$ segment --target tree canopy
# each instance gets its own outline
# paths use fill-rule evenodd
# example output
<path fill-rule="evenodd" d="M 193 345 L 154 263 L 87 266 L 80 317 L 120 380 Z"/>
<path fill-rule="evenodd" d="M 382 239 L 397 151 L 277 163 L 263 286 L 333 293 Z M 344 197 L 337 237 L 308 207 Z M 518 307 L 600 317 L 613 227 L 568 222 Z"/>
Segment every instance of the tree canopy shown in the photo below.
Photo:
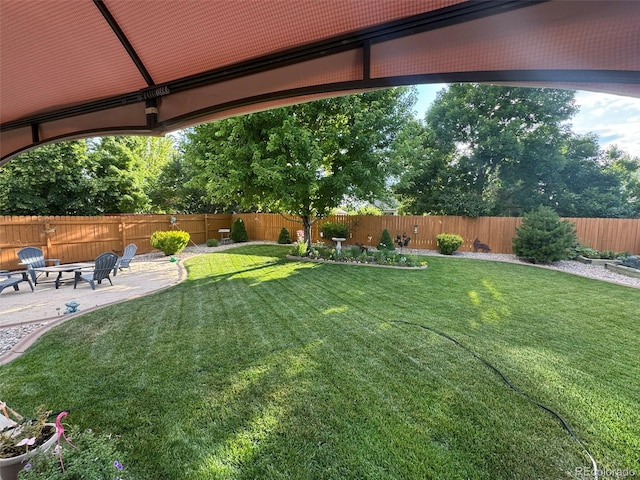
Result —
<path fill-rule="evenodd" d="M 107 137 L 87 141 L 83 140 L 46 145 L 19 155 L 0 170 L 0 214 L 9 215 L 98 215 L 106 213 L 130 213 L 158 211 L 150 196 L 160 188 L 157 184 L 161 170 L 172 159 L 173 141 L 169 138 L 139 137 Z"/>
<path fill-rule="evenodd" d="M 548 206 L 564 217 L 640 217 L 640 160 L 614 147 L 602 152 L 595 134 L 578 135 L 572 131 L 570 120 L 577 110 L 574 91 L 455 83 L 440 92 L 423 120 L 414 119 L 411 110 L 415 102 L 415 90 L 395 88 L 306 103 L 201 125 L 185 132 L 177 145 L 172 138 L 140 137 L 108 137 L 51 144 L 23 153 L 0 169 L 0 215 L 98 215 L 108 213 L 186 213 L 242 211 L 278 212 L 295 216 L 303 225 L 308 240 L 312 222 L 327 215 L 337 206 L 398 203 L 402 213 L 474 216 L 487 215 L 521 215 L 540 206 Z"/>
<path fill-rule="evenodd" d="M 347 197 L 370 201 L 385 195 L 388 180 L 396 171 L 390 155 L 390 148 L 396 134 L 411 117 L 411 108 L 415 100 L 413 93 L 401 87 L 301 104 L 229 119 L 196 127 L 186 135 L 184 147 L 185 159 L 202 173 L 193 182 L 205 186 L 209 196 L 213 201 L 239 205 L 243 209 L 286 213 L 298 217 L 305 227 L 305 238 L 309 241 L 312 222 L 327 215 Z"/>
<path fill-rule="evenodd" d="M 640 169 L 637 159 L 620 160 L 615 164 L 600 151 L 596 137 L 592 135 L 577 135 L 571 131 L 570 120 L 577 110 L 573 91 L 541 88 L 522 88 L 472 84 L 454 84 L 440 92 L 426 115 L 424 125 L 417 122 L 409 127 L 409 131 L 400 135 L 402 142 L 397 151 L 405 166 L 405 172 L 395 188 L 405 212 L 477 216 L 482 215 L 520 215 L 541 205 L 552 207 L 562 215 L 585 216 L 631 216 L 639 214 L 637 198 L 633 192 L 633 177 Z"/>
<path fill-rule="evenodd" d="M 95 213 L 94 202 L 94 184 L 92 178 L 92 168 L 88 157 L 86 141 L 72 141 L 47 145 L 21 154 L 0 170 L 0 214 L 5 215 L 91 215 Z"/>

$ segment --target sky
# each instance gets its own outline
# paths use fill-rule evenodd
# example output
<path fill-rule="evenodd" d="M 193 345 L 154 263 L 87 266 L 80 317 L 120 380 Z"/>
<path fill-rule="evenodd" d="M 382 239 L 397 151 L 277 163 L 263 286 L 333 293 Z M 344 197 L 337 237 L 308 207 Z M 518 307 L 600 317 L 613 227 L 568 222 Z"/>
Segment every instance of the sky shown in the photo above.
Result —
<path fill-rule="evenodd" d="M 601 149 L 605 149 L 610 145 L 616 144 L 618 148 L 636 157 L 640 157 L 640 99 L 628 97 L 582 91 L 577 91 L 576 96 L 576 102 L 580 108 L 578 113 L 571 119 L 572 129 L 577 134 L 595 133 L 598 137 Z M 443 84 L 433 84 L 429 85 L 418 85 L 418 100 L 414 108 L 417 112 L 418 118 L 423 118 L 426 111 L 434 100 L 437 92 L 447 86 Z"/>

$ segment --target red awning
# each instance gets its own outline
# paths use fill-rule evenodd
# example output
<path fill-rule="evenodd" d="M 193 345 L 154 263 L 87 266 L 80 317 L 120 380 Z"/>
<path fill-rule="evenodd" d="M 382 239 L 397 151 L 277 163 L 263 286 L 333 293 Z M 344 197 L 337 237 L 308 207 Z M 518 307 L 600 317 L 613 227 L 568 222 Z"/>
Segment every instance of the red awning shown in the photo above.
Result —
<path fill-rule="evenodd" d="M 110 134 L 161 134 L 201 122 L 322 97 L 396 85 L 466 81 L 573 88 L 640 97 L 640 2 L 621 1 L 431 0 L 358 0 L 206 1 L 50 0 L 46 1 L 0 0 L 0 164 L 21 151 L 54 140 Z"/>

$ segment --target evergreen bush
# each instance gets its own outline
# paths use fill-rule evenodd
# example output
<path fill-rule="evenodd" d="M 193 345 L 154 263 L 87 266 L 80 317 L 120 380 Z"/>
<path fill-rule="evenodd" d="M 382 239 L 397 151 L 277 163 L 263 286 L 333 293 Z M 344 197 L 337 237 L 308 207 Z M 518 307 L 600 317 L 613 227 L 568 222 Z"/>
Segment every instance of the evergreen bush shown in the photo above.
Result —
<path fill-rule="evenodd" d="M 209 247 L 217 247 L 219 244 L 219 240 L 214 238 L 215 239 L 209 239 L 206 241 L 206 245 Z"/>
<path fill-rule="evenodd" d="M 278 244 L 291 244 L 292 240 L 289 231 L 284 227 L 282 227 L 278 240 Z"/>
<path fill-rule="evenodd" d="M 343 224 L 339 223 L 329 222 L 324 222 L 320 227 L 320 232 L 322 233 L 325 240 L 330 240 L 333 238 L 348 238 L 349 231 L 347 226 Z"/>
<path fill-rule="evenodd" d="M 389 231 L 385 228 L 382 234 L 380 242 L 379 241 L 378 249 L 381 250 L 395 251 L 395 245 L 391 238 Z"/>
<path fill-rule="evenodd" d="M 463 244 L 464 240 L 462 236 L 455 234 L 451 234 L 443 233 L 438 235 L 437 236 L 437 247 L 440 253 L 446 255 L 451 255 Z"/>
<path fill-rule="evenodd" d="M 516 229 L 516 236 L 513 240 L 513 250 L 517 256 L 533 263 L 546 263 L 568 258 L 568 256 L 576 242 L 576 234 L 574 226 L 570 221 L 561 220 L 554 210 L 549 207 L 543 206 L 523 216 L 522 225 Z"/>
<path fill-rule="evenodd" d="M 233 242 L 248 242 L 248 234 L 244 222 L 241 218 L 238 218 L 232 225 L 230 236 Z"/>
<path fill-rule="evenodd" d="M 152 247 L 161 250 L 166 255 L 173 255 L 182 251 L 187 245 L 190 239 L 190 234 L 187 232 L 179 230 L 173 230 L 169 231 L 157 231 L 152 234 L 150 240 Z"/>

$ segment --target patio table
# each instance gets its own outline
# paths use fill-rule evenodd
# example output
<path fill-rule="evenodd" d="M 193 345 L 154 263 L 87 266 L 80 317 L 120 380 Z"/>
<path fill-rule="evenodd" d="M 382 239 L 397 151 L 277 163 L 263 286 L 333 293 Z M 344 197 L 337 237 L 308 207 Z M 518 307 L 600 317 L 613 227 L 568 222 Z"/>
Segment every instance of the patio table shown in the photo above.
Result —
<path fill-rule="evenodd" d="M 33 285 L 26 270 L 22 271 L 12 271 L 0 270 L 0 277 L 7 277 L 6 279 L 0 280 L 0 292 L 9 287 L 13 287 L 15 291 L 19 291 L 18 283 L 25 281 L 28 283 L 32 291 L 34 291 Z"/>
<path fill-rule="evenodd" d="M 32 269 L 37 272 L 50 273 L 58 273 L 58 274 L 55 280 L 55 288 L 58 289 L 61 283 L 64 283 L 62 278 L 63 273 L 68 272 L 74 272 L 83 268 L 93 267 L 95 265 L 92 263 L 69 263 L 71 264 L 66 264 L 36 268 Z M 74 276 L 69 280 L 73 280 L 75 278 L 75 274 Z"/>

